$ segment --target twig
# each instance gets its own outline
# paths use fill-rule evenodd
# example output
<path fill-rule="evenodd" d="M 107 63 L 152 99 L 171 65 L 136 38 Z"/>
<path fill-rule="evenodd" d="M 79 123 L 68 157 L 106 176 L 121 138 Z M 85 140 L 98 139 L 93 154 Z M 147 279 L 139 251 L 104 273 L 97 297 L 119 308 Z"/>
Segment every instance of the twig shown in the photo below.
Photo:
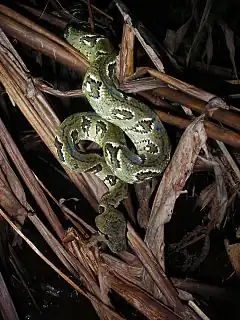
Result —
<path fill-rule="evenodd" d="M 74 281 L 73 281 L 67 276 L 58 268 L 48 259 L 44 256 L 38 248 L 22 233 L 1 209 L 0 210 L 0 214 L 8 223 L 15 231 L 30 247 L 42 260 L 46 263 L 62 278 L 78 292 L 90 300 L 91 301 L 100 304 L 102 308 L 106 310 L 109 314 L 113 316 L 117 319 L 121 320 L 125 319 L 112 310 L 90 292 L 83 290 L 76 285 Z"/>
<path fill-rule="evenodd" d="M 132 22 L 132 20 L 125 5 L 120 1 L 119 0 L 115 0 L 116 5 L 121 13 L 125 22 L 131 26 L 134 33 L 137 38 L 147 53 L 158 70 L 164 72 L 164 67 L 161 61 L 158 56 L 152 48 L 152 47 L 148 45 L 142 36 L 137 28 L 135 28 Z"/>

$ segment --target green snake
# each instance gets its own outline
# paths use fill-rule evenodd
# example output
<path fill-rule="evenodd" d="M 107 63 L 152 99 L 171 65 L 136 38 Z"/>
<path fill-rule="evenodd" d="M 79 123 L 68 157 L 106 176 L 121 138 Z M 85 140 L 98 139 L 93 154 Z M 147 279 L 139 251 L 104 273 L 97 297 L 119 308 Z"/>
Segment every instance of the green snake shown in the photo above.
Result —
<path fill-rule="evenodd" d="M 128 184 L 139 183 L 161 174 L 170 160 L 171 146 L 165 128 L 156 114 L 146 105 L 130 96 L 118 91 L 115 85 L 116 81 L 115 73 L 116 59 L 116 54 L 108 39 L 101 35 L 88 33 L 69 25 L 65 37 L 67 41 L 89 60 L 90 66 L 85 75 L 82 86 L 82 90 L 95 112 L 85 112 L 73 114 L 65 119 L 60 126 L 56 138 L 55 143 L 60 161 L 73 171 L 93 173 L 103 181 L 108 188 L 108 192 L 102 197 L 99 203 L 99 214 L 96 218 L 96 225 L 108 246 L 114 252 L 120 252 L 126 250 L 127 246 L 126 239 L 126 220 L 124 216 L 117 208 L 123 199 L 127 198 L 128 190 Z M 79 143 L 84 140 L 89 140 L 97 143 L 102 149 L 103 155 L 95 153 L 85 153 L 80 150 Z M 129 138 L 133 146 L 129 146 L 125 136 Z"/>

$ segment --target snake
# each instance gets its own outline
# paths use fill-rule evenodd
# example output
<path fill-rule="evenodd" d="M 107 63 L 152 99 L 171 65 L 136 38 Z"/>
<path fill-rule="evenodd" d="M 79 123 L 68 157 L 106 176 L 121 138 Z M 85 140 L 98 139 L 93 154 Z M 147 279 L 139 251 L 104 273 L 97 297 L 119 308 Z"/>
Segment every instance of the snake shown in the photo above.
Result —
<path fill-rule="evenodd" d="M 100 236 L 112 252 L 117 253 L 127 249 L 127 221 L 122 211 L 117 208 L 128 195 L 128 185 L 142 182 L 162 174 L 170 160 L 171 144 L 166 130 L 157 114 L 143 102 L 128 94 L 124 93 L 117 89 L 116 68 L 116 60 L 117 54 L 108 38 L 102 35 L 89 32 L 70 25 L 66 30 L 64 36 L 67 42 L 76 49 L 90 62 L 82 83 L 82 90 L 93 111 L 75 113 L 67 117 L 59 126 L 55 140 L 55 144 L 60 162 L 74 172 L 82 172 L 94 174 L 104 182 L 108 189 L 99 201 L 98 214 L 95 220 Z M 101 153 L 85 152 L 80 148 L 81 142 L 87 140 L 97 143 L 101 149 Z"/>

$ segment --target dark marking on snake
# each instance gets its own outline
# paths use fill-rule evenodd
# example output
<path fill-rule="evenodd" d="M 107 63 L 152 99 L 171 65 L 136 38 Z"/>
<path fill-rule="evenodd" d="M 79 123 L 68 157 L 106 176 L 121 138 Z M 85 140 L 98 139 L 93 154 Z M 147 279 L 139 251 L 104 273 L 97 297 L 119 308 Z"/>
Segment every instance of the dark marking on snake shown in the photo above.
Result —
<path fill-rule="evenodd" d="M 79 169 L 79 165 L 75 163 L 71 164 L 71 165 L 75 170 Z"/>
<path fill-rule="evenodd" d="M 150 140 L 143 140 L 136 144 L 137 146 L 138 152 L 139 152 L 141 157 L 144 156 L 144 155 L 141 154 L 143 153 L 158 154 L 160 152 L 159 149 L 158 145 L 153 142 Z M 145 160 L 148 162 L 147 158 L 145 157 Z"/>
<path fill-rule="evenodd" d="M 63 145 L 57 138 L 56 136 L 54 144 L 57 150 L 58 157 L 59 157 L 62 162 L 65 162 L 65 160 L 62 150 Z"/>
<path fill-rule="evenodd" d="M 70 134 L 71 137 L 73 142 L 75 143 L 79 142 L 77 141 L 78 139 L 78 132 L 75 128 L 75 130 L 72 130 Z"/>
<path fill-rule="evenodd" d="M 90 127 L 91 127 L 91 121 L 86 117 L 82 117 L 82 121 L 81 126 L 82 131 L 87 135 L 88 135 Z"/>
<path fill-rule="evenodd" d="M 104 50 L 97 50 L 96 54 L 95 55 L 96 59 L 100 57 L 104 56 L 108 53 Z"/>
<path fill-rule="evenodd" d="M 149 179 L 149 175 L 152 179 L 152 177 L 159 175 L 159 172 L 150 171 L 150 170 L 146 172 L 140 172 L 136 174 L 137 181 L 143 181 Z"/>
<path fill-rule="evenodd" d="M 134 128 L 131 128 L 132 131 L 140 133 L 147 133 L 151 132 L 153 128 L 153 124 L 152 120 L 142 120 L 141 122 L 140 120 Z"/>
<path fill-rule="evenodd" d="M 108 181 L 108 183 L 112 186 L 114 186 L 115 185 L 117 180 L 116 176 L 112 175 L 107 175 L 104 180 L 104 181 Z"/>
<path fill-rule="evenodd" d="M 159 151 L 159 150 L 158 146 L 153 143 L 150 141 L 147 142 L 149 143 L 145 145 L 144 150 L 149 153 L 153 154 L 157 154 Z"/>
<path fill-rule="evenodd" d="M 103 121 L 99 120 L 96 122 L 96 132 L 97 136 L 99 133 L 101 136 L 102 138 L 103 136 L 107 131 L 107 126 Z"/>
<path fill-rule="evenodd" d="M 93 98 L 98 99 L 100 96 L 100 91 L 102 84 L 103 83 L 97 80 L 95 80 L 91 77 L 89 76 L 87 77 L 86 77 L 84 81 L 85 85 L 87 84 L 85 83 L 88 83 L 90 88 L 91 88 L 91 91 L 88 91 L 88 95 L 92 97 Z"/>
<path fill-rule="evenodd" d="M 100 164 L 98 164 L 94 166 L 85 171 L 86 172 L 96 174 L 101 171 L 102 171 L 102 165 Z"/>
<path fill-rule="evenodd" d="M 107 66 L 107 69 L 108 75 L 110 79 L 114 79 L 115 75 L 116 62 L 115 61 L 111 61 Z"/>
<path fill-rule="evenodd" d="M 99 36 L 98 35 L 94 36 L 83 35 L 85 36 L 81 36 L 79 40 L 80 40 L 80 44 L 82 41 L 84 44 L 84 40 L 90 43 L 89 47 L 92 47 L 96 45 L 97 41 L 98 38 L 99 40 Z"/>
<path fill-rule="evenodd" d="M 105 147 L 105 151 L 108 151 L 110 155 L 110 160 L 114 167 L 119 168 L 121 168 L 121 165 L 118 159 L 117 158 L 117 154 L 120 149 L 119 147 L 115 147 L 110 144 L 111 143 L 106 143 Z"/>
<path fill-rule="evenodd" d="M 134 118 L 134 115 L 132 111 L 131 113 L 131 111 L 124 108 L 116 108 L 115 106 L 115 108 L 111 110 L 111 114 L 114 115 L 112 116 L 120 120 L 130 120 Z"/>

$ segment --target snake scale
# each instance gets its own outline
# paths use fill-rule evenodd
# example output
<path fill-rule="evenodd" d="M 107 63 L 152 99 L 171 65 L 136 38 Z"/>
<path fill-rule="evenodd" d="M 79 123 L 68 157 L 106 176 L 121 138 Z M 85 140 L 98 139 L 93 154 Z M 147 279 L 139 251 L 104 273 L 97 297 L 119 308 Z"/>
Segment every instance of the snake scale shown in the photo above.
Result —
<path fill-rule="evenodd" d="M 127 198 L 128 184 L 139 183 L 161 174 L 169 161 L 170 157 L 171 146 L 165 129 L 159 118 L 148 106 L 132 97 L 117 90 L 115 73 L 116 59 L 116 54 L 108 39 L 102 35 L 94 34 L 69 26 L 65 34 L 65 39 L 89 60 L 90 66 L 85 75 L 82 86 L 83 92 L 95 112 L 85 112 L 73 114 L 65 119 L 60 126 L 56 137 L 55 144 L 61 162 L 75 172 L 88 172 L 97 175 L 105 184 L 108 188 L 108 192 L 101 199 L 99 205 L 99 214 L 96 218 L 96 224 L 104 240 L 113 252 L 120 252 L 127 249 L 126 238 L 126 221 L 124 216 L 117 208 L 123 199 Z M 85 153 L 81 151 L 78 145 L 83 140 L 95 141 L 102 149 L 103 155 L 95 153 Z M 135 151 L 126 140 L 125 134 L 132 141 Z"/>

